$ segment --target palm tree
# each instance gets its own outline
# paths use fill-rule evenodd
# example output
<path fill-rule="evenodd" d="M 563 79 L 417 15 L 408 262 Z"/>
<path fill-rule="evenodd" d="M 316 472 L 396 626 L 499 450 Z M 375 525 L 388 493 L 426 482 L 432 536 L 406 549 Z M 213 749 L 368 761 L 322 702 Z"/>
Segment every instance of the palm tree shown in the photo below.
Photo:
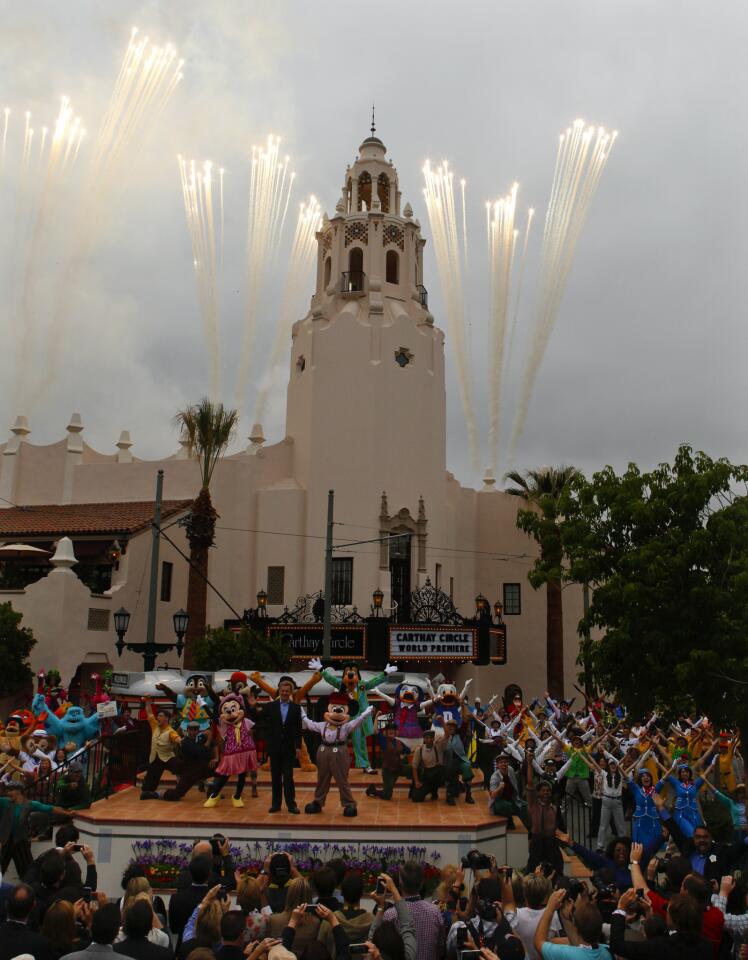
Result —
<path fill-rule="evenodd" d="M 209 487 L 216 464 L 232 440 L 238 421 L 238 411 L 224 408 L 223 404 L 204 398 L 197 403 L 178 411 L 173 420 L 187 442 L 188 453 L 196 455 L 201 473 L 201 488 L 193 504 L 186 531 L 190 547 L 190 567 L 188 581 L 187 611 L 189 615 L 188 629 L 185 638 L 184 667 L 192 668 L 194 642 L 204 634 L 206 628 L 208 553 L 215 541 L 215 525 L 218 515 L 212 504 Z"/>
<path fill-rule="evenodd" d="M 530 583 L 536 589 L 545 583 L 547 611 L 547 688 L 553 697 L 559 698 L 564 696 L 564 653 L 562 579 L 563 546 L 559 524 L 561 497 L 579 473 L 574 467 L 563 466 L 559 468 L 545 467 L 538 470 L 527 470 L 524 475 L 516 471 L 510 471 L 504 477 L 516 486 L 505 489 L 507 494 L 521 498 L 528 504 L 528 508 L 517 512 L 517 526 L 535 539 L 540 547 L 540 558 L 529 576 Z"/>

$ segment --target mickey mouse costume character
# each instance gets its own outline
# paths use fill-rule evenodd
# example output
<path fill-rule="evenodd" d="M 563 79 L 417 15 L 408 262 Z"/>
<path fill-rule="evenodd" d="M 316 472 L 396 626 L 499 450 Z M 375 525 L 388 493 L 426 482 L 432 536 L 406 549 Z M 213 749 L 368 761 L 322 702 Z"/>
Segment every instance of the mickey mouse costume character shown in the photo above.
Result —
<path fill-rule="evenodd" d="M 255 744 L 251 732 L 254 725 L 253 721 L 245 717 L 243 698 L 237 694 L 230 694 L 223 697 L 220 703 L 219 728 L 224 741 L 223 754 L 216 770 L 216 776 L 203 807 L 215 807 L 220 798 L 220 793 L 231 776 L 237 775 L 237 783 L 232 802 L 233 807 L 243 807 L 244 803 L 241 797 L 245 783 L 247 772 L 257 772 L 257 760 Z"/>
<path fill-rule="evenodd" d="M 344 663 L 342 670 L 342 676 L 338 677 L 329 670 L 323 669 L 321 661 L 315 657 L 308 663 L 309 669 L 320 672 L 323 680 L 346 695 L 356 703 L 358 712 L 365 711 L 368 706 L 367 692 L 371 691 L 386 679 L 389 674 L 397 672 L 397 667 L 387 663 L 383 671 L 367 681 L 362 680 L 358 666 L 354 663 Z M 374 733 L 373 724 L 367 719 L 355 732 L 352 739 L 356 766 L 368 774 L 376 773 L 371 766 L 367 748 L 366 738 Z"/>
<path fill-rule="evenodd" d="M 363 725 L 375 708 L 369 705 L 359 714 L 357 702 L 341 692 L 329 695 L 324 721 L 312 721 L 305 713 L 302 718 L 302 727 L 320 734 L 322 740 L 316 752 L 317 778 L 314 800 L 305 806 L 305 814 L 315 814 L 321 812 L 326 800 L 333 778 L 338 788 L 345 817 L 357 817 L 357 806 L 348 781 L 350 762 L 348 747 L 348 736 Z"/>

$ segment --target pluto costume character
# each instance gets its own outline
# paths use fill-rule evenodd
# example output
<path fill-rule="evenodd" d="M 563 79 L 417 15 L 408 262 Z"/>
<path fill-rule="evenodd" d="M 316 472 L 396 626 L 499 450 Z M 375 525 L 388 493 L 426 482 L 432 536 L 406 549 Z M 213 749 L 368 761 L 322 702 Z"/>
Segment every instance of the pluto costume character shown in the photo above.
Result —
<path fill-rule="evenodd" d="M 374 708 L 369 705 L 359 714 L 357 702 L 343 692 L 330 694 L 323 721 L 312 721 L 304 714 L 302 718 L 302 727 L 320 734 L 321 742 L 316 753 L 317 773 L 317 782 L 313 801 L 305 805 L 305 814 L 315 814 L 322 812 L 333 779 L 338 787 L 344 817 L 356 817 L 357 806 L 348 781 L 350 762 L 348 747 L 349 735 L 360 728 L 370 716 Z"/>
<path fill-rule="evenodd" d="M 387 664 L 382 672 L 367 681 L 362 681 L 358 666 L 352 663 L 344 664 L 341 678 L 321 666 L 321 661 L 316 658 L 309 661 L 308 668 L 321 672 L 321 676 L 328 684 L 344 693 L 357 704 L 359 714 L 366 711 L 368 704 L 367 692 L 372 690 L 385 680 L 388 674 L 397 672 L 397 667 Z M 367 718 L 355 731 L 352 738 L 356 766 L 370 775 L 375 773 L 370 764 L 366 742 L 366 737 L 373 734 L 373 723 Z"/>

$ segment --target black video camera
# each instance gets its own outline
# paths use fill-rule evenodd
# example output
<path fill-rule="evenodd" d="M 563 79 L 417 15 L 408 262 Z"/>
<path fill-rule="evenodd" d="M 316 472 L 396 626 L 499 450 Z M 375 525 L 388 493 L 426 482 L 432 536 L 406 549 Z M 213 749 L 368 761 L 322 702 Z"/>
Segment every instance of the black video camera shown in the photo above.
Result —
<path fill-rule="evenodd" d="M 491 868 L 491 861 L 489 856 L 482 854 L 477 850 L 474 849 L 469 851 L 467 855 L 461 859 L 461 865 L 463 869 L 470 869 L 474 872 L 478 870 L 487 870 Z"/>

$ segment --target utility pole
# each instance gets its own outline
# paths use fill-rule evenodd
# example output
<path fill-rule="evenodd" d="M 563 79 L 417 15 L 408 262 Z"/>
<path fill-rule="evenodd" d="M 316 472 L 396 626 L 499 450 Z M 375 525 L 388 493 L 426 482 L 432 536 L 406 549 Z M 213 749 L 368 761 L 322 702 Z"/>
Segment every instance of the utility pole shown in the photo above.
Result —
<path fill-rule="evenodd" d="M 331 615 L 332 581 L 333 535 L 334 491 L 329 489 L 328 496 L 326 545 L 325 554 L 323 636 L 323 651 L 322 656 L 323 660 L 328 660 L 331 656 Z"/>
<path fill-rule="evenodd" d="M 152 539 L 150 577 L 147 622 L 146 641 L 144 655 L 144 665 L 146 672 L 155 669 L 156 648 L 155 639 L 157 599 L 157 590 L 159 566 L 159 548 L 162 506 L 163 484 L 164 474 L 163 470 L 158 470 L 157 477 L 153 519 L 151 531 Z"/>
<path fill-rule="evenodd" d="M 589 697 L 593 696 L 592 685 L 590 648 L 591 638 L 589 626 L 585 625 L 583 644 L 583 655 L 582 659 L 583 663 L 585 693 Z M 582 584 L 583 594 L 583 610 L 585 619 L 588 614 L 590 605 L 589 586 L 586 582 Z"/>

